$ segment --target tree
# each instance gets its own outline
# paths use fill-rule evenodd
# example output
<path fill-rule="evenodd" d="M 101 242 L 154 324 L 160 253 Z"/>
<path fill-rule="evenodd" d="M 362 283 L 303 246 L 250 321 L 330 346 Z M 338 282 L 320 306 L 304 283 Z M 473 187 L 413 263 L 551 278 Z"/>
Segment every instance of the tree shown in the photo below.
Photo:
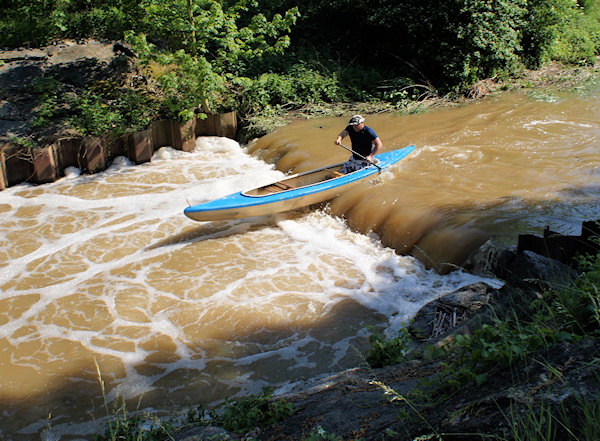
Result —
<path fill-rule="evenodd" d="M 225 89 L 226 84 L 233 79 L 244 65 L 267 54 L 281 53 L 290 45 L 289 32 L 299 15 L 298 8 L 293 8 L 282 14 L 275 14 L 270 21 L 261 13 L 251 13 L 259 6 L 255 0 L 239 0 L 228 7 L 218 0 L 143 0 L 146 16 L 144 26 L 145 33 L 128 32 L 127 39 L 133 46 L 142 62 L 153 71 L 166 96 L 164 100 L 172 114 L 182 120 L 189 119 L 200 105 L 204 113 L 208 113 Z"/>

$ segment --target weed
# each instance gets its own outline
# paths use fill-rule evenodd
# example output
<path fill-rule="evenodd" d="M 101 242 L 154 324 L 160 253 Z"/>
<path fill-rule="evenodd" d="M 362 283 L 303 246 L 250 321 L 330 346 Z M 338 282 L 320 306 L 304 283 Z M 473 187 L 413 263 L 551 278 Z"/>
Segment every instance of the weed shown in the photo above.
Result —
<path fill-rule="evenodd" d="M 19 137 L 11 137 L 10 141 L 14 144 L 26 149 L 29 149 L 37 147 L 38 145 L 37 143 L 29 138 Z"/>
<path fill-rule="evenodd" d="M 211 423 L 224 428 L 229 431 L 239 433 L 245 433 L 259 427 L 266 427 L 272 425 L 293 414 L 295 410 L 292 404 L 282 399 L 274 401 L 272 396 L 273 390 L 270 388 L 266 388 L 258 395 L 252 396 L 235 400 L 228 400 L 220 407 L 224 410 L 220 415 L 215 417 Z"/>
<path fill-rule="evenodd" d="M 266 388 L 259 394 L 236 400 L 227 400 L 215 409 L 210 409 L 202 403 L 190 409 L 182 415 L 177 415 L 162 419 L 152 414 L 138 412 L 131 414 L 128 410 L 124 398 L 117 395 L 111 407 L 107 399 L 104 382 L 97 362 L 95 361 L 98 382 L 100 386 L 107 418 L 104 433 L 96 437 L 97 441 L 114 441 L 118 440 L 133 441 L 173 440 L 173 434 L 183 429 L 191 427 L 212 425 L 221 427 L 227 431 L 244 434 L 258 427 L 263 428 L 276 423 L 295 412 L 293 405 L 283 399 L 273 400 L 272 389 Z"/>
<path fill-rule="evenodd" d="M 481 385 L 498 373 L 508 370 L 520 376 L 524 363 L 537 363 L 545 367 L 549 375 L 545 385 L 564 381 L 564 372 L 546 362 L 541 362 L 533 358 L 534 354 L 543 353 L 558 343 L 567 342 L 574 343 L 585 337 L 595 338 L 600 331 L 600 254 L 580 257 L 580 275 L 571 285 L 547 290 L 530 305 L 527 314 L 520 314 L 515 310 L 511 310 L 503 317 L 496 317 L 476 330 L 472 335 L 455 335 L 442 347 L 430 345 L 424 352 L 439 360 L 440 371 L 433 377 L 421 380 L 418 388 L 406 395 L 400 395 L 385 385 L 379 384 L 389 401 L 399 406 L 399 416 L 404 421 L 415 416 L 429 427 L 433 438 L 440 436 L 426 420 L 424 410 L 468 385 Z M 505 417 L 509 424 L 510 440 L 572 440 L 595 439 L 600 431 L 600 402 L 579 397 L 576 405 L 558 411 L 548 402 L 541 403 L 530 400 L 525 407 L 512 404 Z M 372 349 L 369 355 L 369 362 L 376 366 L 401 362 L 411 355 L 407 350 L 407 335 L 402 333 L 398 337 L 385 341 L 378 333 L 371 336 Z"/>
<path fill-rule="evenodd" d="M 309 436 L 303 439 L 303 441 L 342 441 L 341 437 L 334 434 L 329 433 L 320 426 L 316 426 L 310 433 Z"/>
<path fill-rule="evenodd" d="M 386 339 L 382 334 L 373 332 L 369 337 L 371 348 L 366 357 L 366 360 L 371 367 L 376 368 L 398 363 L 408 360 L 409 346 L 411 338 L 407 329 L 403 327 L 399 331 L 397 337 L 390 339 Z M 374 329 L 370 328 L 371 332 Z"/>

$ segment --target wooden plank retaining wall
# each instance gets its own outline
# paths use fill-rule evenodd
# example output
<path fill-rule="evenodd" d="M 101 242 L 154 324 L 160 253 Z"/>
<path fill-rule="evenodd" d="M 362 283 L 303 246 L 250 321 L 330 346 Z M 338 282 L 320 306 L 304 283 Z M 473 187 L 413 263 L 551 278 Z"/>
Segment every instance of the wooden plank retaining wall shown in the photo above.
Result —
<path fill-rule="evenodd" d="M 237 131 L 237 118 L 235 112 L 216 115 L 209 115 L 203 120 L 197 118 L 184 123 L 167 120 L 153 122 L 148 129 L 133 133 L 128 133 L 114 139 L 100 137 L 78 138 L 61 138 L 51 145 L 40 148 L 27 148 L 11 143 L 0 146 L 0 190 L 25 182 L 40 184 L 52 182 L 64 176 L 64 170 L 71 166 L 79 168 L 82 172 L 92 174 L 105 170 L 116 157 L 125 156 L 137 164 L 150 161 L 154 152 L 162 147 L 167 146 L 188 152 L 194 150 L 196 138 L 202 136 L 219 136 L 235 139 Z"/>

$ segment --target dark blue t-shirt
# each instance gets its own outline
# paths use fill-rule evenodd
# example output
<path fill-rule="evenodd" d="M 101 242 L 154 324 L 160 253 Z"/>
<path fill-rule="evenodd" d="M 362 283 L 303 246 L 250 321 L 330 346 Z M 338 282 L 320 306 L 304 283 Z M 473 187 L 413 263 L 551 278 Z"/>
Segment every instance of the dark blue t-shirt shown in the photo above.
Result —
<path fill-rule="evenodd" d="M 368 126 L 364 126 L 360 131 L 356 132 L 353 128 L 353 126 L 348 125 L 345 130 L 349 133 L 352 145 L 352 149 L 356 152 L 365 157 L 371 154 L 372 150 L 372 143 L 377 137 L 376 133 Z M 363 159 L 358 156 L 353 154 L 355 159 Z"/>

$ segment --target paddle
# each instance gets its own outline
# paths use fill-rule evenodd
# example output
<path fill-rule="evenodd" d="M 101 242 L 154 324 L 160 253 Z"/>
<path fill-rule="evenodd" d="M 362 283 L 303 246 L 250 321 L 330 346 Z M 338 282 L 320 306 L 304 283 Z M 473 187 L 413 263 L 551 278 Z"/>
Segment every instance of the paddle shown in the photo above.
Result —
<path fill-rule="evenodd" d="M 349 148 L 340 143 L 341 144 L 336 144 L 338 145 L 349 151 L 354 154 L 360 157 L 376 167 L 381 171 L 382 171 L 381 167 L 380 167 L 373 162 L 368 160 L 367 158 L 363 156 Z"/>

